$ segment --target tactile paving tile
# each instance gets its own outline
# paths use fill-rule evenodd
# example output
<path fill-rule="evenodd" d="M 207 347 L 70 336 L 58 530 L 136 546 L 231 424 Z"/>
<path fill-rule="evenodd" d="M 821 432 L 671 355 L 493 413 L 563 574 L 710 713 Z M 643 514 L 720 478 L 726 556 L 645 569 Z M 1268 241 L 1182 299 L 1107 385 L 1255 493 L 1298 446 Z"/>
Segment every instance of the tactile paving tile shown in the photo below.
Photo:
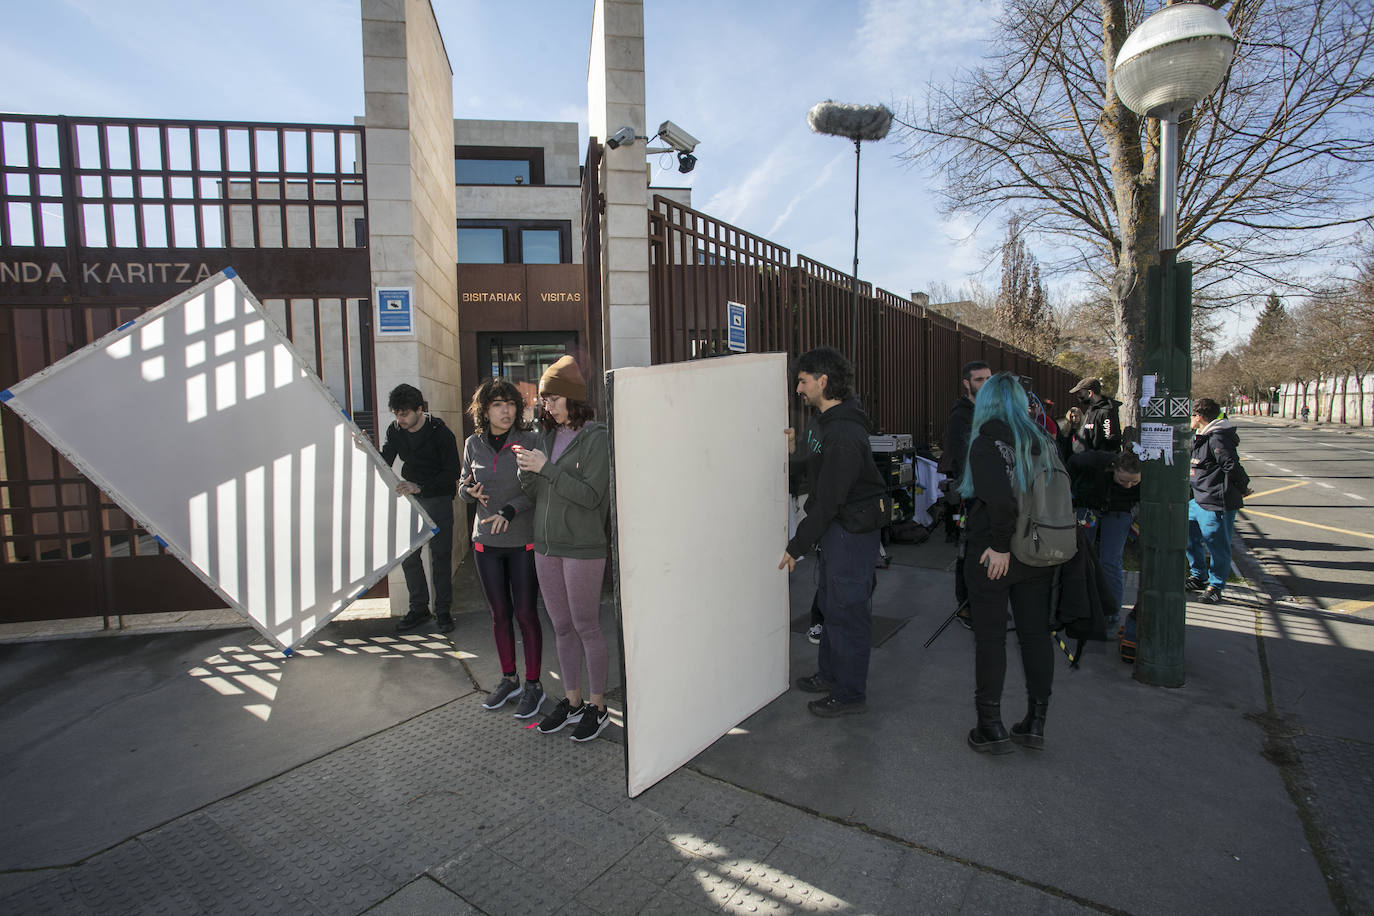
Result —
<path fill-rule="evenodd" d="M 662 889 L 660 885 L 614 864 L 579 893 L 576 900 L 595 912 L 610 914 L 637 913 Z"/>
<path fill-rule="evenodd" d="M 717 863 L 698 857 L 668 882 L 666 889 L 679 896 L 705 906 L 719 908 L 734 897 L 741 885 L 739 879 Z"/>
<path fill-rule="evenodd" d="M 11 916 L 50 916 L 54 914 L 96 914 L 96 910 L 84 904 L 71 884 L 69 872 L 63 872 L 29 886 L 0 900 L 0 911 Z M 189 912 L 200 912 L 194 909 Z"/>
<path fill-rule="evenodd" d="M 643 877 L 656 885 L 664 886 L 696 859 L 693 855 L 678 848 L 657 836 L 652 836 L 643 840 L 616 863 L 617 867 L 625 869 Z"/>
<path fill-rule="evenodd" d="M 799 822 L 794 829 L 779 841 L 779 845 L 799 850 L 829 862 L 833 862 L 845 844 L 852 841 L 861 831 L 818 818 L 811 818 Z"/>
<path fill-rule="evenodd" d="M 668 890 L 664 889 L 648 901 L 640 911 L 638 916 L 701 916 L 706 913 L 719 912 L 720 907 L 712 902 L 703 898 L 698 901 L 681 897 Z"/>
<path fill-rule="evenodd" d="M 569 885 L 579 880 L 576 874 L 534 858 L 516 863 L 483 844 L 475 844 L 451 861 L 431 870 L 433 877 L 483 912 L 540 916 L 553 912 L 580 888 Z"/>

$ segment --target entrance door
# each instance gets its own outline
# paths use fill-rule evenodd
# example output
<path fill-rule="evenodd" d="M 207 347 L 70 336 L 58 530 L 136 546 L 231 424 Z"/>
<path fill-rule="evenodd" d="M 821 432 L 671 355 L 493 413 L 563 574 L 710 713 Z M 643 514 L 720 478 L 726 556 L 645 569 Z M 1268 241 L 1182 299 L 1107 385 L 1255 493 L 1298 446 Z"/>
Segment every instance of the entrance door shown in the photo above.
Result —
<path fill-rule="evenodd" d="M 577 333 L 573 331 L 555 331 L 551 332 L 495 332 L 478 334 L 478 371 L 479 381 L 488 377 L 503 377 L 513 382 L 524 395 L 526 418 L 531 420 L 536 404 L 539 379 L 547 368 L 564 355 L 571 354 L 578 357 Z"/>

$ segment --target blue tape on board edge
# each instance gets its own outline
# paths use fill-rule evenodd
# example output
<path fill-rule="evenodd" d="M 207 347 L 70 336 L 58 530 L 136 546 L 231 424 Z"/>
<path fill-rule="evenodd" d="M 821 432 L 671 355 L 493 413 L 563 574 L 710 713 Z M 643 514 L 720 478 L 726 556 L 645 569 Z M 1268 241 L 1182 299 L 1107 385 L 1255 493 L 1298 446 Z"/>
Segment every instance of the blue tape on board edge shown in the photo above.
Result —
<path fill-rule="evenodd" d="M 341 408 L 341 412 L 345 418 L 351 422 L 352 418 L 346 409 Z"/>
<path fill-rule="evenodd" d="M 6 402 L 10 400 L 14 397 L 12 393 L 9 389 L 5 389 L 2 391 L 0 391 L 0 402 Z"/>
<path fill-rule="evenodd" d="M 134 321 L 131 320 L 120 325 L 116 328 L 116 332 L 121 331 L 133 325 Z"/>
<path fill-rule="evenodd" d="M 288 658 L 294 655 L 294 650 L 290 648 L 283 649 L 283 655 Z"/>
<path fill-rule="evenodd" d="M 159 545 L 165 549 L 168 548 L 167 542 L 159 536 L 154 535 L 154 539 Z"/>
<path fill-rule="evenodd" d="M 432 533 L 436 535 L 440 533 L 440 529 L 437 527 L 433 527 L 431 530 Z"/>
<path fill-rule="evenodd" d="M 222 271 L 227 278 L 231 278 L 236 276 L 236 270 L 232 267 L 227 267 Z M 290 655 L 290 650 L 287 650 L 287 654 Z"/>

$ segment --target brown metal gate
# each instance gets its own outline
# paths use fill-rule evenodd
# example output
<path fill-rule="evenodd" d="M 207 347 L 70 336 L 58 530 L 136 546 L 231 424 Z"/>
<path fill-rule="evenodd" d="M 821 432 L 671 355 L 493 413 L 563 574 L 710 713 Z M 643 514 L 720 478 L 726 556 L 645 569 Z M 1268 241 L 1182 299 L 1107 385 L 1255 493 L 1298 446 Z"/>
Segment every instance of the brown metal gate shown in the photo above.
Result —
<path fill-rule="evenodd" d="M 362 129 L 353 126 L 162 121 L 0 115 L 0 389 L 7 388 L 226 266 L 233 266 L 338 399 L 375 438 L 376 420 Z M 11 411 L 0 411 L 0 622 L 146 613 L 222 606 L 222 602 Z"/>
<path fill-rule="evenodd" d="M 965 362 L 982 359 L 998 370 L 1013 371 L 1033 378 L 1038 393 L 1063 405 L 1075 378 L 1062 368 L 1047 363 L 906 299 L 861 281 L 859 285 L 858 341 L 852 341 L 854 296 L 851 275 L 798 254 L 794 259 L 789 249 L 658 195 L 650 211 L 650 308 L 651 359 L 656 364 L 727 354 L 727 299 L 745 304 L 748 348 L 752 352 L 787 352 L 792 359 L 814 346 L 830 345 L 847 354 L 855 351 L 856 388 L 879 430 L 913 434 L 919 445 L 940 443 L 950 407 L 959 394 L 959 370 Z"/>

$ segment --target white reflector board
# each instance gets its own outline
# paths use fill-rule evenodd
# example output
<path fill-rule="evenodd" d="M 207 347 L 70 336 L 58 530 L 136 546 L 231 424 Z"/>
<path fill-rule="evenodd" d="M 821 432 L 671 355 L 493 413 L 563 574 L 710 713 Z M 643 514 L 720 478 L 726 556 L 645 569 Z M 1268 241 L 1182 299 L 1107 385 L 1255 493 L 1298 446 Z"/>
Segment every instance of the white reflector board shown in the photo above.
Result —
<path fill-rule="evenodd" d="M 633 798 L 681 766 L 788 688 L 788 575 L 776 568 L 787 543 L 786 440 L 788 383 L 784 354 L 754 354 L 613 371 L 607 374 L 611 421 L 618 612 L 625 661 L 627 792 Z"/>
<path fill-rule="evenodd" d="M 226 270 L 1 393 L 0 398 L 276 646 L 288 650 L 303 642 L 432 535 L 433 524 L 414 499 L 395 494 L 396 476 L 231 270 Z"/>

